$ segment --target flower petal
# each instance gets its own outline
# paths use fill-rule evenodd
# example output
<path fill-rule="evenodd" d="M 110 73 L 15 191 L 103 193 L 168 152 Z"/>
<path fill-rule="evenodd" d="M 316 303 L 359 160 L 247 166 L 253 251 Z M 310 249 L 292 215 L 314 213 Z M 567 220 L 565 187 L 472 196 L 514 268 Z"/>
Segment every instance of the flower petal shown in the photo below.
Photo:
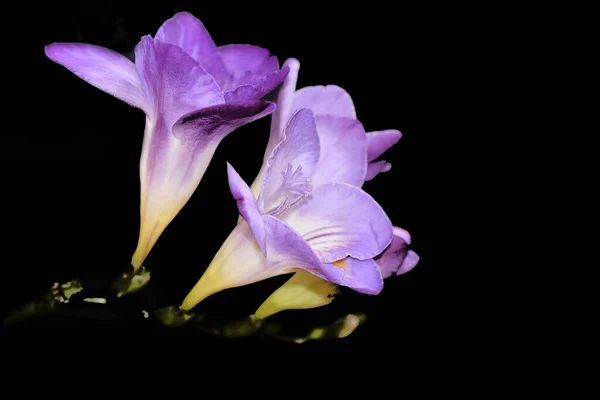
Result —
<path fill-rule="evenodd" d="M 256 46 L 241 44 L 233 44 L 219 47 L 217 51 L 224 68 L 224 73 L 222 77 L 217 78 L 217 82 L 223 91 L 229 91 L 243 85 L 256 85 L 260 84 L 263 78 L 271 73 L 279 70 L 279 62 L 276 56 L 270 56 L 269 50 Z"/>
<path fill-rule="evenodd" d="M 356 119 L 356 111 L 351 96 L 345 90 L 338 86 L 334 85 L 326 86 L 312 86 L 299 89 L 296 93 L 293 103 L 293 110 L 305 108 L 311 109 L 316 116 L 327 115 Z"/>
<path fill-rule="evenodd" d="M 379 294 L 383 287 L 383 279 L 376 262 L 372 259 L 358 260 L 348 256 L 347 258 L 333 263 L 324 265 L 323 270 L 324 274 L 328 280 L 343 286 L 349 287 L 358 292 L 371 295 Z"/>
<path fill-rule="evenodd" d="M 322 262 L 329 263 L 351 256 L 360 260 L 372 258 L 379 254 L 392 242 L 392 224 L 382 208 L 374 199 L 361 189 L 344 183 L 330 183 L 314 189 L 309 197 L 280 217 L 306 240 Z"/>
<path fill-rule="evenodd" d="M 95 87 L 100 89 L 135 107 L 139 108 L 148 114 L 149 106 L 134 64 L 126 57 L 112 50 L 103 47 L 80 43 L 54 43 L 45 47 L 45 54 L 53 61 L 65 67 L 78 76 Z"/>
<path fill-rule="evenodd" d="M 233 196 L 237 201 L 238 210 L 250 227 L 264 255 L 266 256 L 266 241 L 264 224 L 259 210 L 257 201 L 253 195 L 249 187 L 231 165 L 232 164 L 227 163 L 228 179 L 230 190 Z"/>
<path fill-rule="evenodd" d="M 185 114 L 203 108 L 225 103 L 222 93 L 212 76 L 207 72 L 196 61 L 180 48 L 174 45 L 152 39 L 150 36 L 144 36 L 135 49 L 136 66 L 144 89 L 153 107 L 154 114 L 166 120 L 166 125 L 171 125 Z"/>
<path fill-rule="evenodd" d="M 279 89 L 276 102 L 277 108 L 272 115 L 271 120 L 270 134 L 267 146 L 263 158 L 263 163 L 260 170 L 251 186 L 251 190 L 257 199 L 262 185 L 264 172 L 266 168 L 267 162 L 274 149 L 283 138 L 284 129 L 290 118 L 293 99 L 296 88 L 298 73 L 300 65 L 297 59 L 290 58 L 285 61 L 282 68 L 288 68 L 290 72 L 286 77 Z"/>
<path fill-rule="evenodd" d="M 155 36 L 154 40 L 177 46 L 204 67 L 214 58 L 217 57 L 217 47 L 202 22 L 188 12 L 179 12 L 163 23 Z"/>
<path fill-rule="evenodd" d="M 315 187 L 331 182 L 344 182 L 359 187 L 364 183 L 367 167 L 366 144 L 366 134 L 362 124 L 357 119 L 343 118 L 327 115 L 323 115 L 315 117 L 320 143 L 320 154 L 319 161 L 313 173 L 312 182 Z"/>
<path fill-rule="evenodd" d="M 311 188 L 310 180 L 313 170 L 318 161 L 320 148 L 319 139 L 313 115 L 310 110 L 303 109 L 298 111 L 290 120 L 284 132 L 284 138 L 276 147 L 268 160 L 258 201 L 262 212 L 274 215 L 280 214 L 299 201 L 309 193 Z"/>
<path fill-rule="evenodd" d="M 374 160 L 386 151 L 392 146 L 399 141 L 402 135 L 400 131 L 396 130 L 386 130 L 382 131 L 376 131 L 367 133 L 367 141 L 368 163 Z"/>
<path fill-rule="evenodd" d="M 227 91 L 224 94 L 227 103 L 234 103 L 243 101 L 260 99 L 269 93 L 279 85 L 285 78 L 289 72 L 289 68 L 285 67 L 279 70 L 272 72 L 261 79 L 255 84 L 248 84 L 239 86 L 233 90 Z"/>
<path fill-rule="evenodd" d="M 275 270 L 284 270 L 287 272 L 291 272 L 301 269 L 326 279 L 324 269 L 328 271 L 330 268 L 321 263 L 321 262 L 311 247 L 302 237 L 283 221 L 269 215 L 263 215 L 263 220 L 265 225 L 267 240 L 267 251 L 269 255 L 267 258 L 268 268 Z"/>
<path fill-rule="evenodd" d="M 417 263 L 419 259 L 417 254 L 407 249 L 411 242 L 410 234 L 405 230 L 398 227 L 393 227 L 393 238 L 391 244 L 384 250 L 382 254 L 375 258 L 384 279 L 394 275 L 405 273 L 412 269 Z M 409 252 L 411 253 L 409 257 Z"/>
<path fill-rule="evenodd" d="M 219 141 L 232 131 L 246 124 L 261 118 L 273 112 L 276 108 L 275 104 L 271 102 L 259 100 L 233 104 L 221 104 L 204 108 L 194 111 L 182 116 L 174 125 L 173 130 L 173 134 L 186 142 L 200 144 Z"/>
<path fill-rule="evenodd" d="M 292 114 L 292 105 L 294 98 L 300 64 L 298 60 L 291 58 L 285 61 L 282 68 L 288 68 L 290 72 L 284 80 L 278 92 L 276 102 L 277 106 L 277 110 L 273 113 L 272 118 L 269 141 L 267 147 L 264 158 L 265 163 L 267 161 L 271 153 L 277 144 L 281 141 L 284 130 Z"/>
<path fill-rule="evenodd" d="M 409 250 L 406 255 L 401 265 L 396 274 L 399 275 L 406 273 L 413 269 L 418 263 L 420 259 L 420 258 L 414 251 L 410 250 Z"/>
<path fill-rule="evenodd" d="M 369 181 L 371 180 L 380 173 L 387 172 L 392 169 L 392 164 L 384 160 L 379 160 L 381 161 L 377 161 L 369 163 L 367 169 L 367 173 L 364 180 Z"/>
<path fill-rule="evenodd" d="M 333 300 L 338 290 L 338 286 L 335 284 L 310 273 L 303 271 L 298 271 L 291 278 L 268 297 L 257 310 L 254 315 L 257 319 L 263 319 L 284 310 L 301 309 L 310 309 L 330 304 Z"/>

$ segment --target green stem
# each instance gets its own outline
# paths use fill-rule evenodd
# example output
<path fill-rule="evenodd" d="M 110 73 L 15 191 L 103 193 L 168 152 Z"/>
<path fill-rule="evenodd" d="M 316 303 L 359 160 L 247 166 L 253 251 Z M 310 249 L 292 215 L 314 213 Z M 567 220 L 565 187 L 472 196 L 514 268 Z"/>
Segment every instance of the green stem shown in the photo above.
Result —
<path fill-rule="evenodd" d="M 174 306 L 170 306 L 155 310 L 154 317 L 165 326 L 172 328 L 180 328 L 185 325 L 197 330 L 228 338 L 238 338 L 252 336 L 270 337 L 281 340 L 300 344 L 312 340 L 329 340 L 347 337 L 366 321 L 366 316 L 362 314 L 350 314 L 334 321 L 329 325 L 309 328 L 307 334 L 298 336 L 281 335 L 284 325 L 265 319 L 256 319 L 253 315 L 220 325 L 206 324 L 204 316 L 182 310 Z"/>
<path fill-rule="evenodd" d="M 20 307 L 3 319 L 6 326 L 13 326 L 32 318 L 43 316 L 58 312 L 64 309 L 66 304 L 68 304 L 72 296 L 77 294 L 83 290 L 81 283 L 76 279 L 61 284 L 55 283 L 50 290 L 38 298 L 25 304 L 24 306 Z"/>
<path fill-rule="evenodd" d="M 136 271 L 133 270 L 133 266 L 129 271 L 123 273 L 115 280 L 111 286 L 111 288 L 119 298 L 136 292 L 146 286 L 150 280 L 150 271 L 146 270 L 144 266 L 143 266 Z"/>

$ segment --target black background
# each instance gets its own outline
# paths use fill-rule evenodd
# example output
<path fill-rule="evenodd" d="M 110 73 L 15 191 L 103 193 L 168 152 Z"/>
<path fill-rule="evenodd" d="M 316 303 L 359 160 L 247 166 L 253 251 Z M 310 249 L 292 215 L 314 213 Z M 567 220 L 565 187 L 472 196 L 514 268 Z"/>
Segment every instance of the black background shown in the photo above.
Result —
<path fill-rule="evenodd" d="M 382 157 L 392 163 L 393 169 L 363 186 L 382 205 L 395 225 L 405 228 L 412 234 L 413 248 L 422 258 L 416 269 L 405 275 L 388 279 L 380 296 L 366 296 L 347 291 L 332 304 L 321 309 L 285 312 L 276 317 L 284 323 L 308 326 L 331 321 L 350 312 L 366 312 L 370 320 L 349 338 L 333 342 L 313 342 L 300 346 L 260 339 L 227 340 L 200 333 L 167 330 L 137 316 L 124 319 L 87 310 L 68 324 L 61 320 L 19 330 L 19 336 L 34 328 L 39 337 L 58 331 L 76 336 L 82 332 L 100 332 L 107 337 L 121 338 L 139 335 L 158 337 L 157 342 L 185 346 L 193 342 L 197 348 L 261 348 L 359 351 L 377 346 L 410 347 L 416 327 L 423 321 L 421 292 L 427 288 L 432 268 L 432 250 L 430 182 L 431 153 L 436 115 L 430 105 L 436 94 L 432 83 L 441 65 L 433 60 L 438 51 L 431 19 L 435 11 L 399 5 L 316 8 L 298 3 L 231 4 L 224 2 L 161 1 L 157 3 L 96 1 L 38 4 L 34 9 L 13 11 L 22 28 L 12 30 L 6 51 L 4 92 L 6 125 L 0 134 L 3 218 L 2 259 L 2 315 L 55 283 L 77 277 L 110 281 L 127 267 L 137 244 L 139 224 L 139 161 L 144 125 L 144 113 L 96 89 L 44 56 L 44 46 L 53 42 L 79 41 L 109 47 L 124 53 L 130 51 L 142 35 L 155 33 L 162 23 L 178 11 L 189 11 L 202 21 L 217 44 L 248 43 L 267 48 L 282 61 L 292 56 L 301 62 L 298 87 L 328 84 L 341 85 L 353 98 L 359 118 L 367 130 L 399 129 L 404 137 Z M 270 116 L 235 131 L 221 143 L 196 193 L 159 239 L 144 264 L 152 273 L 151 305 L 157 307 L 179 303 L 195 283 L 237 221 L 237 208 L 227 186 L 226 164 L 228 160 L 249 184 L 259 170 L 269 133 Z M 220 293 L 201 303 L 202 311 L 227 319 L 252 313 L 288 277 L 279 277 L 253 285 Z"/>

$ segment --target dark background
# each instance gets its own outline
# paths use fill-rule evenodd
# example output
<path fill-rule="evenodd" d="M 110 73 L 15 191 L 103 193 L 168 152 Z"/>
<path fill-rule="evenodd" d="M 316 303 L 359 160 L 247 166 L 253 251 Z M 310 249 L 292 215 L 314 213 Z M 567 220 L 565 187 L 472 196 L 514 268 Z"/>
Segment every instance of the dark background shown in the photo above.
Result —
<path fill-rule="evenodd" d="M 76 336 L 82 332 L 100 332 L 107 337 L 131 337 L 135 334 L 163 338 L 156 341 L 214 349 L 253 347 L 355 351 L 380 346 L 392 348 L 410 347 L 416 339 L 415 329 L 427 316 L 420 312 L 432 267 L 431 207 L 429 169 L 435 121 L 439 118 L 429 104 L 436 98 L 433 82 L 440 68 L 432 19 L 435 11 L 399 5 L 317 8 L 299 3 L 269 3 L 233 5 L 226 2 L 166 1 L 151 3 L 94 1 L 40 4 L 29 10 L 27 4 L 11 6 L 21 28 L 9 29 L 12 40 L 5 44 L 4 111 L 6 124 L 0 135 L 3 218 L 2 259 L 2 315 L 57 282 L 80 278 L 110 281 L 127 268 L 137 243 L 139 223 L 139 161 L 144 125 L 144 113 L 98 90 L 44 56 L 44 46 L 53 42 L 79 41 L 109 47 L 124 53 L 131 51 L 142 35 L 155 33 L 162 23 L 178 11 L 189 11 L 202 21 L 217 44 L 246 43 L 268 48 L 281 62 L 292 56 L 301 62 L 298 87 L 335 83 L 351 93 L 359 118 L 368 131 L 396 128 L 404 134 L 401 140 L 382 157 L 393 164 L 393 169 L 363 186 L 384 208 L 394 224 L 411 232 L 414 250 L 422 257 L 418 266 L 408 274 L 386 280 L 383 292 L 376 297 L 346 291 L 329 306 L 318 309 L 280 313 L 278 320 L 290 325 L 309 326 L 332 321 L 350 312 L 366 312 L 370 320 L 347 339 L 331 342 L 316 342 L 299 346 L 252 338 L 234 342 L 195 332 L 167 330 L 137 316 L 123 317 L 119 312 L 104 314 L 88 310 L 74 317 L 76 322 L 55 321 L 18 330 L 20 335 L 34 329 L 40 337 L 59 331 Z M 228 189 L 225 164 L 228 160 L 248 183 L 252 182 L 261 165 L 269 132 L 270 116 L 235 131 L 221 143 L 196 193 L 159 239 L 144 265 L 152 271 L 152 286 L 144 300 L 151 308 L 179 303 L 195 283 L 237 221 L 237 209 Z M 286 281 L 286 276 L 214 295 L 201 304 L 203 311 L 226 320 L 252 313 L 271 292 Z"/>

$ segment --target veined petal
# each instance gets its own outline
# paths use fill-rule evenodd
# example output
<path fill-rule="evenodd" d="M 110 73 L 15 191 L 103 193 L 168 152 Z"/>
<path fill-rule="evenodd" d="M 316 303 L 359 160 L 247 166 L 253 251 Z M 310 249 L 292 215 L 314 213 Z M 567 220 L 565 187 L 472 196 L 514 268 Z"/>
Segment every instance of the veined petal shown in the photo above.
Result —
<path fill-rule="evenodd" d="M 393 238 L 389 247 L 385 249 L 383 253 L 377 257 L 375 259 L 381 271 L 383 278 L 387 278 L 393 275 L 399 275 L 407 272 L 416 266 L 419 260 L 419 256 L 414 252 L 407 249 L 411 242 L 411 235 L 405 230 L 398 227 L 393 227 Z"/>
<path fill-rule="evenodd" d="M 273 215 L 279 215 L 311 192 L 310 178 L 318 161 L 320 149 L 319 138 L 313 115 L 310 110 L 303 109 L 296 112 L 285 128 L 283 140 L 277 145 L 268 161 L 263 178 L 262 186 L 258 200 L 259 206 L 263 212 Z"/>
<path fill-rule="evenodd" d="M 350 257 L 343 259 L 330 264 L 324 264 L 323 270 L 324 274 L 328 280 L 343 286 L 349 287 L 358 292 L 371 295 L 379 294 L 383 287 L 383 279 L 380 271 L 376 263 L 373 259 L 359 260 Z"/>
<path fill-rule="evenodd" d="M 147 115 L 149 111 L 148 102 L 134 64 L 126 57 L 112 50 L 103 47 L 81 43 L 54 43 L 45 47 L 45 54 L 53 61 L 65 67 L 84 80 L 94 86 L 135 107 L 142 109 Z"/>
<path fill-rule="evenodd" d="M 263 78 L 275 71 L 279 70 L 279 62 L 276 56 L 271 56 L 268 50 L 257 46 L 242 44 L 234 44 L 219 47 L 217 51 L 225 71 L 222 78 L 217 78 L 217 82 L 223 91 L 229 91 L 243 85 L 256 85 L 260 84 Z"/>
<path fill-rule="evenodd" d="M 342 182 L 359 187 L 363 184 L 367 170 L 366 139 L 366 134 L 362 124 L 358 120 L 327 115 L 320 115 L 315 118 L 320 144 L 320 154 L 319 161 L 313 173 L 312 180 L 314 187 L 331 182 Z"/>
<path fill-rule="evenodd" d="M 155 115 L 159 115 L 165 119 L 165 124 L 171 126 L 185 114 L 200 109 L 225 103 L 223 94 L 211 75 L 187 53 L 177 46 L 153 39 L 149 36 L 144 36 L 135 48 L 136 66 L 144 89 L 152 105 Z"/>
<path fill-rule="evenodd" d="M 237 201 L 238 210 L 246 222 L 250 227 L 262 252 L 266 257 L 266 237 L 264 225 L 257 201 L 253 195 L 249 187 L 231 165 L 232 164 L 227 163 L 228 175 L 228 179 L 230 190 L 233 196 Z"/>
<path fill-rule="evenodd" d="M 187 142 L 192 142 L 197 144 L 210 142 L 219 141 L 232 131 L 248 123 L 261 118 L 273 112 L 276 108 L 274 103 L 266 101 L 261 101 L 256 100 L 242 103 L 230 104 L 221 104 L 204 108 L 194 111 L 182 116 L 174 125 L 173 132 L 178 138 Z"/>
<path fill-rule="evenodd" d="M 369 163 L 367 167 L 367 173 L 364 180 L 369 181 L 371 180 L 380 173 L 387 172 L 392 169 L 392 164 L 384 160 L 379 160 L 381 161 L 377 161 Z"/>
<path fill-rule="evenodd" d="M 217 48 L 209 33 L 204 26 L 202 22 L 188 12 L 179 12 L 171 18 L 164 22 L 155 36 L 155 40 L 159 41 L 179 47 L 191 57 L 204 67 L 204 66 L 212 61 L 217 55 Z"/>
<path fill-rule="evenodd" d="M 279 144 L 283 137 L 283 133 L 286 125 L 291 117 L 291 112 L 300 64 L 297 59 L 289 58 L 284 63 L 282 69 L 289 68 L 289 72 L 279 89 L 276 102 L 277 108 L 272 114 L 270 131 L 270 135 L 263 159 L 263 163 L 260 170 L 250 188 L 257 199 L 262 185 L 264 172 L 266 168 L 267 162 L 275 147 Z"/>
<path fill-rule="evenodd" d="M 333 300 L 338 290 L 337 285 L 313 274 L 303 271 L 298 271 L 290 279 L 268 297 L 257 310 L 254 315 L 257 319 L 263 319 L 284 310 L 301 309 L 310 309 L 330 304 Z"/>
<path fill-rule="evenodd" d="M 265 76 L 256 83 L 254 84 L 246 84 L 239 86 L 235 89 L 224 92 L 225 99 L 227 103 L 232 103 L 260 99 L 269 93 L 279 85 L 285 78 L 289 72 L 289 68 L 285 67 L 280 70 L 272 72 Z"/>
<path fill-rule="evenodd" d="M 386 130 L 382 131 L 376 131 L 367 133 L 367 143 L 368 163 L 374 160 L 381 155 L 386 151 L 392 146 L 399 141 L 402 135 L 400 131 L 396 130 Z"/>
<path fill-rule="evenodd" d="M 155 120 L 147 119 L 140 166 L 141 194 L 141 226 L 138 246 L 132 260 L 132 264 L 135 269 L 139 268 L 162 232 L 187 202 L 199 184 L 218 145 L 225 136 L 240 126 L 266 115 L 274 110 L 275 105 L 269 102 L 255 101 L 246 103 L 231 105 L 224 104 L 203 109 L 183 116 L 171 128 L 162 117 Z"/>
<path fill-rule="evenodd" d="M 302 236 L 324 263 L 329 263 L 343 259 L 349 256 L 362 260 L 372 258 L 379 254 L 392 242 L 392 224 L 382 208 L 374 199 L 361 189 L 344 183 L 330 183 L 314 189 L 312 194 L 280 217 Z"/>
<path fill-rule="evenodd" d="M 299 269 L 304 269 L 319 275 L 322 265 L 307 243 L 291 229 L 276 218 L 267 215 L 263 217 L 266 234 L 266 246 L 268 257 L 264 257 L 248 225 L 244 222 L 239 223 L 234 229 L 198 282 L 184 300 L 181 307 L 187 311 L 210 295 L 225 289 L 246 285 L 278 275 L 294 272 Z"/>
<path fill-rule="evenodd" d="M 356 119 L 356 111 L 351 96 L 345 90 L 338 86 L 334 85 L 329 85 L 325 86 L 313 86 L 302 88 L 297 91 L 293 101 L 293 111 L 304 108 L 311 109 L 316 116 L 327 115 Z"/>

